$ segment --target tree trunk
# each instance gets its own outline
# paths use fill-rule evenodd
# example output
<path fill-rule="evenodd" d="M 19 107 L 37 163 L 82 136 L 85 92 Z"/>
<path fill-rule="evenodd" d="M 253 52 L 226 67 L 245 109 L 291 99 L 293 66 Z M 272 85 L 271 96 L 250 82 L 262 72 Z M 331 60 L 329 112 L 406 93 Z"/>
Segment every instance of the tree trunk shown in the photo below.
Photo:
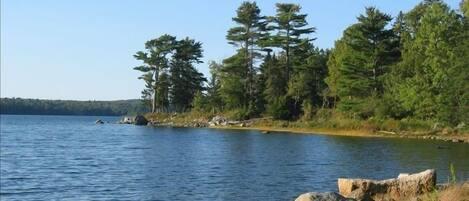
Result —
<path fill-rule="evenodd" d="M 158 85 L 159 71 L 157 68 L 154 72 L 154 80 L 155 78 L 154 88 L 153 88 L 154 90 L 152 104 L 152 113 L 156 112 L 157 104 L 157 98 L 158 96 L 157 91 Z"/>

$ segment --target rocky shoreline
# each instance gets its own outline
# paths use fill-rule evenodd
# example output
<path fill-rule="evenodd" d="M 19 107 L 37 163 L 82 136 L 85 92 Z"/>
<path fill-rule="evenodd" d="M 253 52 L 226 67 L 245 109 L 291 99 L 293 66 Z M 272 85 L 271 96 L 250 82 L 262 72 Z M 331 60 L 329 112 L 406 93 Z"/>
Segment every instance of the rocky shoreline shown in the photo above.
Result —
<path fill-rule="evenodd" d="M 469 135 L 451 135 L 442 133 L 438 134 L 434 132 L 424 133 L 417 133 L 403 132 L 399 133 L 390 131 L 386 131 L 380 130 L 371 132 L 358 130 L 336 130 L 332 129 L 324 130 L 312 128 L 297 128 L 285 126 L 279 127 L 259 127 L 254 124 L 260 121 L 270 120 L 272 118 L 258 118 L 240 121 L 230 120 L 222 116 L 216 116 L 209 120 L 201 118 L 182 121 L 177 119 L 177 114 L 173 114 L 166 118 L 162 119 L 147 119 L 144 115 L 130 116 L 125 116 L 117 123 L 122 124 L 127 124 L 142 125 L 158 127 L 171 127 L 194 128 L 205 128 L 203 127 L 222 129 L 236 129 L 259 130 L 263 133 L 278 132 L 286 132 L 306 134 L 340 135 L 350 136 L 371 137 L 385 137 L 406 138 L 410 138 L 430 140 L 435 140 L 458 143 L 469 143 Z M 443 149 L 446 147 L 440 147 Z"/>

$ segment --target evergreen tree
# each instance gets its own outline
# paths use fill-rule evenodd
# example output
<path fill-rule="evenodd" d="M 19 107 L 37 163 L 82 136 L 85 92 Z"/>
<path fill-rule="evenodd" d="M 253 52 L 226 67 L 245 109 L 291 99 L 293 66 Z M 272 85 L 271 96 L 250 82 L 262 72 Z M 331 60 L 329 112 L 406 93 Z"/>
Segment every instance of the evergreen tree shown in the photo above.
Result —
<path fill-rule="evenodd" d="M 338 80 L 340 76 L 340 73 L 339 68 L 344 62 L 344 57 L 347 51 L 347 46 L 343 39 L 342 39 L 335 42 L 335 45 L 328 58 L 327 64 L 328 70 L 328 74 L 326 78 L 325 79 L 325 83 L 326 81 L 328 87 L 326 93 L 322 95 L 329 97 L 327 98 L 329 98 L 333 99 L 334 109 L 338 100 Z"/>
<path fill-rule="evenodd" d="M 282 67 L 285 64 L 280 61 L 274 53 L 271 57 L 270 54 L 264 59 L 262 66 L 265 72 L 264 74 L 265 83 L 264 98 L 267 104 L 266 105 L 267 114 L 272 116 L 278 119 L 284 119 L 289 118 L 289 113 L 285 96 L 287 87 L 287 82 L 285 72 Z"/>
<path fill-rule="evenodd" d="M 344 111 L 351 112 L 352 115 L 359 115 L 362 117 L 369 117 L 373 111 L 371 103 L 375 102 L 383 93 L 383 85 L 384 75 L 388 72 L 390 67 L 399 58 L 399 50 L 395 48 L 399 44 L 392 30 L 385 28 L 392 18 L 388 15 L 383 13 L 372 7 L 367 7 L 365 15 L 361 15 L 357 18 L 359 22 L 348 28 L 344 33 L 343 41 L 347 47 L 345 52 L 341 56 L 343 61 L 339 65 L 338 69 L 340 75 L 337 80 L 337 93 L 340 98 L 339 108 Z"/>
<path fill-rule="evenodd" d="M 243 49 L 237 50 L 237 54 L 223 60 L 223 65 L 220 72 L 220 80 L 221 84 L 220 89 L 220 94 L 225 105 L 227 109 L 233 109 L 245 107 L 247 106 L 248 94 L 246 88 L 243 86 L 246 86 L 247 75 L 245 69 L 239 67 L 244 65 L 246 60 L 245 55 Z"/>
<path fill-rule="evenodd" d="M 144 80 L 146 84 L 146 88 L 142 93 L 144 97 L 152 96 L 152 104 L 151 111 L 155 112 L 164 106 L 157 104 L 157 100 L 162 98 L 165 95 L 157 93 L 159 85 L 162 84 L 159 79 L 161 72 L 168 67 L 168 62 L 167 55 L 173 51 L 175 43 L 175 37 L 165 34 L 158 38 L 146 42 L 145 47 L 146 51 L 141 51 L 137 52 L 134 56 L 137 60 L 141 60 L 145 65 L 135 67 L 134 69 L 140 71 L 145 74 L 139 78 Z"/>
<path fill-rule="evenodd" d="M 172 107 L 176 111 L 183 112 L 190 108 L 195 92 L 204 90 L 204 83 L 206 80 L 203 76 L 193 65 L 195 63 L 203 63 L 200 59 L 202 56 L 202 44 L 192 39 L 186 38 L 177 42 L 175 48 L 175 52 L 172 56 L 170 66 L 170 77 L 171 87 L 169 93 Z"/>
<path fill-rule="evenodd" d="M 254 99 L 255 87 L 255 79 L 257 71 L 254 65 L 255 59 L 260 57 L 259 49 L 257 46 L 258 42 L 265 34 L 265 27 L 266 23 L 264 17 L 260 15 L 260 10 L 255 2 L 244 1 L 237 10 L 237 16 L 233 18 L 233 21 L 237 23 L 237 26 L 230 29 L 226 37 L 230 41 L 228 42 L 240 48 L 235 56 L 240 57 L 236 59 L 229 59 L 224 61 L 225 64 L 234 71 L 238 72 L 243 75 L 239 77 L 241 79 L 235 82 L 241 83 L 244 88 L 242 93 L 244 93 L 242 103 L 243 106 L 247 106 Z M 238 91 L 234 89 L 229 90 L 225 90 L 225 92 Z M 240 87 L 233 85 L 228 85 L 234 87 Z M 227 94 L 224 96 L 233 96 L 228 94 Z M 236 62 L 234 63 L 228 63 L 230 62 Z M 226 102 L 232 102 L 231 100 Z M 232 69 L 237 68 L 239 69 Z"/>
<path fill-rule="evenodd" d="M 307 14 L 299 14 L 301 7 L 295 4 L 291 4 L 277 3 L 276 15 L 270 18 L 270 23 L 268 27 L 268 30 L 274 31 L 274 34 L 263 41 L 264 46 L 267 46 L 281 48 L 285 53 L 285 72 L 286 80 L 289 80 L 292 68 L 291 63 L 292 51 L 300 45 L 305 39 L 300 38 L 303 36 L 315 32 L 315 27 L 307 27 L 308 24 L 306 20 Z"/>
<path fill-rule="evenodd" d="M 409 29 L 408 37 L 403 41 L 402 60 L 393 70 L 394 80 L 398 80 L 398 82 L 394 82 L 390 88 L 390 93 L 399 98 L 399 102 L 401 106 L 406 113 L 422 119 L 434 119 L 445 122 L 455 124 L 465 119 L 468 112 L 468 88 L 469 73 L 467 57 L 468 55 L 467 47 L 468 43 L 467 30 L 465 30 L 463 22 L 456 12 L 450 9 L 447 5 L 440 1 L 426 1 L 420 4 L 406 15 L 406 23 L 414 26 Z M 418 23 L 415 23 L 415 19 L 419 19 Z"/>
<path fill-rule="evenodd" d="M 220 75 L 222 67 L 222 65 L 217 63 L 213 61 L 211 61 L 210 63 L 209 61 L 209 66 L 211 77 L 208 83 L 207 94 L 208 104 L 209 110 L 213 113 L 220 111 L 222 111 L 223 106 L 223 102 L 221 97 L 220 94 L 221 83 L 220 79 Z"/>
<path fill-rule="evenodd" d="M 198 91 L 197 91 L 194 96 L 191 106 L 192 106 L 192 111 L 205 112 L 207 109 L 208 102 L 207 98 L 202 92 Z"/>
<path fill-rule="evenodd" d="M 295 116 L 299 115 L 299 114 L 302 109 L 303 101 L 306 101 L 311 107 L 322 105 L 322 100 L 321 93 L 326 87 L 324 80 L 327 73 L 327 65 L 326 67 L 327 56 L 325 51 L 314 48 L 312 44 L 305 40 L 304 43 L 297 47 L 293 53 L 292 65 L 294 66 L 293 73 L 289 81 L 288 90 L 287 95 L 294 101 L 290 108 L 290 113 Z"/>

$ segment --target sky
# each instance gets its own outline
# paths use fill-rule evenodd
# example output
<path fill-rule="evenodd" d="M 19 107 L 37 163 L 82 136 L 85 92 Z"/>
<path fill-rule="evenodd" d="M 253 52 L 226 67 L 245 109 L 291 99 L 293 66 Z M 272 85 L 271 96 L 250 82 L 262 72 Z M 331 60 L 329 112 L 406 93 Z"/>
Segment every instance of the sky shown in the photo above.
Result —
<path fill-rule="evenodd" d="M 208 61 L 220 61 L 234 53 L 235 48 L 228 44 L 225 38 L 227 30 L 234 25 L 231 19 L 242 1 L 237 0 L 76 0 L 1 0 L 1 77 L 0 97 L 7 97 L 73 100 L 118 100 L 139 98 L 141 90 L 144 86 L 144 82 L 136 78 L 141 74 L 131 68 L 142 64 L 131 56 L 144 48 L 144 42 L 166 33 L 180 38 L 189 37 L 203 43 L 204 55 L 203 64 L 197 65 L 198 69 L 208 76 Z M 296 1 L 280 1 L 284 3 L 296 3 L 302 6 L 301 12 L 308 14 L 307 20 L 311 26 L 316 27 L 317 31 L 310 36 L 316 38 L 314 45 L 321 48 L 332 48 L 336 39 L 340 38 L 344 29 L 355 22 L 357 16 L 364 12 L 365 6 L 373 6 L 395 17 L 399 11 L 408 11 L 421 1 L 415 0 L 298 0 Z M 263 15 L 274 15 L 276 1 L 257 1 Z M 459 0 L 446 0 L 452 8 L 458 9 Z"/>

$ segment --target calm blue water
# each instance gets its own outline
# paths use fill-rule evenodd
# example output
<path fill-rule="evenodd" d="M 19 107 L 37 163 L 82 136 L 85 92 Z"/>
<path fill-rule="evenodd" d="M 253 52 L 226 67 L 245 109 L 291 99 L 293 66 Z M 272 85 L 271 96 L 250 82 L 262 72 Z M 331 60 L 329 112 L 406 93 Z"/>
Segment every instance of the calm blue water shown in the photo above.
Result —
<path fill-rule="evenodd" d="M 453 162 L 458 172 L 459 179 L 469 179 L 469 145 L 426 140 L 342 137 L 280 133 L 262 134 L 257 131 L 242 131 L 209 129 L 157 128 L 113 124 L 95 125 L 94 121 L 99 118 L 111 122 L 117 121 L 117 117 L 55 116 L 19 116 L 1 115 L 1 161 L 0 200 L 291 200 L 301 193 L 311 191 L 337 191 L 336 182 L 338 177 L 361 177 L 379 179 L 395 177 L 401 172 L 414 172 L 436 167 L 440 183 L 448 179 L 448 163 Z M 447 146 L 451 149 L 437 149 L 438 146 Z"/>

